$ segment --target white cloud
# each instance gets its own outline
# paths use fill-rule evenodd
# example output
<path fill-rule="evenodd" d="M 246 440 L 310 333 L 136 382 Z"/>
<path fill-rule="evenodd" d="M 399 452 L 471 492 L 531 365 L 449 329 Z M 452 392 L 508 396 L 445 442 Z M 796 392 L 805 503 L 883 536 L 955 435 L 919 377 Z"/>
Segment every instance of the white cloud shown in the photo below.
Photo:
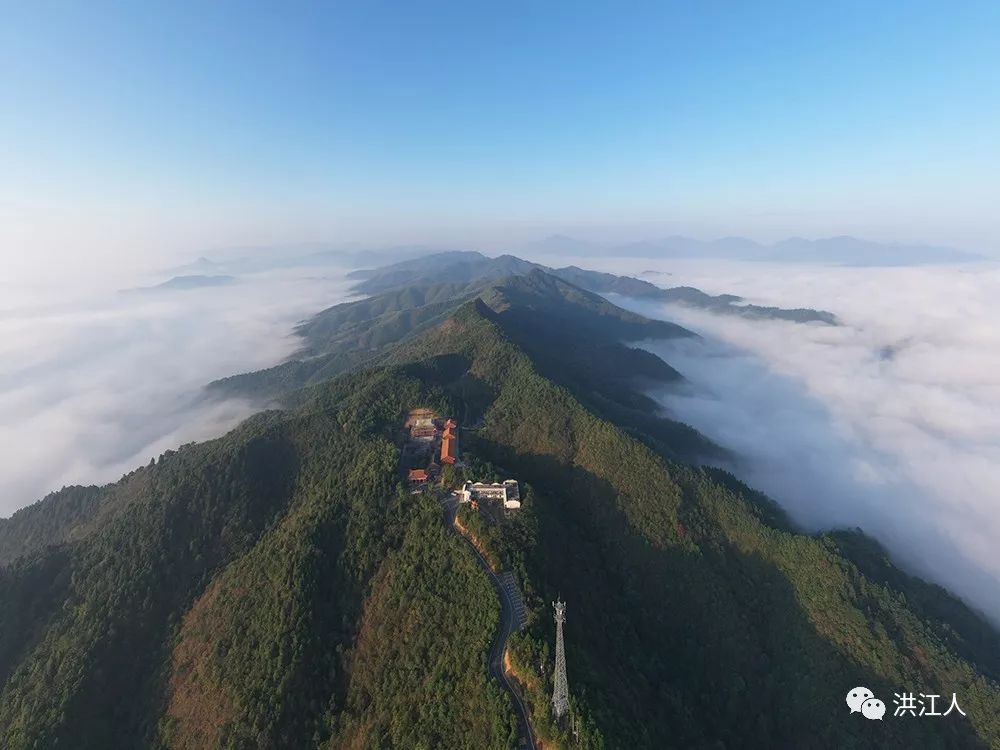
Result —
<path fill-rule="evenodd" d="M 581 264 L 622 273 L 656 269 L 673 273 L 659 283 L 690 284 L 714 293 L 734 292 L 755 303 L 825 308 L 834 311 L 846 325 L 836 328 L 754 321 L 616 300 L 643 313 L 672 318 L 702 333 L 705 339 L 658 344 L 653 349 L 689 377 L 687 390 L 658 394 L 670 410 L 740 456 L 735 472 L 779 501 L 796 521 L 810 529 L 859 526 L 880 539 L 904 566 L 949 588 L 1000 621 L 1000 385 L 1000 267 L 856 269 L 765 266 L 757 264 L 631 261 L 610 258 Z M 249 277 L 232 286 L 156 295 L 119 295 L 108 289 L 80 294 L 76 284 L 57 289 L 6 284 L 0 290 L 0 515 L 6 515 L 65 484 L 110 482 L 168 448 L 220 434 L 253 411 L 242 402 L 200 403 L 199 388 L 214 378 L 271 365 L 294 351 L 293 323 L 348 295 L 340 270 L 315 270 L 298 269 Z"/>
<path fill-rule="evenodd" d="M 808 529 L 859 526 L 882 541 L 902 565 L 951 589 L 1000 623 L 1000 428 L 1000 267 L 876 269 L 794 268 L 740 264 L 671 264 L 659 268 L 673 272 L 669 284 L 690 284 L 714 292 L 732 291 L 760 304 L 816 307 L 834 311 L 845 324 L 837 328 L 776 322 L 757 322 L 674 307 L 652 306 L 617 300 L 643 313 L 672 318 L 704 335 L 704 340 L 657 344 L 650 347 L 687 376 L 692 384 L 682 391 L 657 394 L 669 410 L 739 455 L 735 472 L 779 501 L 796 521 Z"/>
<path fill-rule="evenodd" d="M 67 298 L 66 288 L 6 285 L 0 317 L 0 515 L 6 515 L 66 484 L 106 483 L 178 444 L 218 436 L 254 411 L 243 401 L 208 402 L 200 398 L 202 386 L 216 378 L 273 365 L 292 353 L 299 343 L 290 333 L 295 322 L 348 296 L 342 270 L 326 268 L 247 277 L 230 286 L 143 294 L 121 294 L 107 288 Z"/>

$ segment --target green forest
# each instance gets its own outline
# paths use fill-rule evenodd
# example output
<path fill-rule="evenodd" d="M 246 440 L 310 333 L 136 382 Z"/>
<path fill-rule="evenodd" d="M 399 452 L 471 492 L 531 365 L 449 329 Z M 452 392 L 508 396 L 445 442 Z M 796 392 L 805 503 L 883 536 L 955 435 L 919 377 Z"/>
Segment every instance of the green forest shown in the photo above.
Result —
<path fill-rule="evenodd" d="M 0 746 L 7 748 L 514 748 L 518 726 L 508 697 L 488 674 L 487 656 L 500 612 L 495 592 L 464 541 L 446 527 L 437 489 L 415 494 L 406 487 L 399 455 L 406 412 L 420 405 L 460 419 L 466 476 L 519 479 L 524 508 L 496 523 L 463 513 L 500 569 L 513 571 L 528 608 L 528 627 L 511 639 L 508 655 L 537 732 L 553 748 L 943 748 L 1000 746 L 1000 639 L 994 629 L 947 593 L 897 569 L 874 541 L 853 530 L 811 536 L 795 529 L 772 502 L 726 473 L 697 463 L 719 449 L 689 427 L 656 416 L 632 375 L 667 383 L 679 377 L 673 369 L 619 343 L 638 334 L 684 335 L 622 310 L 564 280 L 537 270 L 514 278 L 491 279 L 471 298 L 462 290 L 447 313 L 436 294 L 410 294 L 412 304 L 440 306 L 405 334 L 389 338 L 329 379 L 291 380 L 267 392 L 282 408 L 261 412 L 221 439 L 179 447 L 106 487 L 68 487 L 0 522 Z M 848 714 L 843 695 L 858 684 L 888 698 L 900 690 L 958 694 L 967 717 L 872 722 Z M 567 602 L 566 651 L 573 720 L 556 726 L 548 715 L 555 633 L 550 603 L 559 595 Z M 345 340 L 343 326 L 332 326 L 308 344 L 321 349 L 323 335 Z M 345 325 L 357 326 L 387 313 L 377 305 Z M 635 366 L 609 369 L 608 356 Z"/>

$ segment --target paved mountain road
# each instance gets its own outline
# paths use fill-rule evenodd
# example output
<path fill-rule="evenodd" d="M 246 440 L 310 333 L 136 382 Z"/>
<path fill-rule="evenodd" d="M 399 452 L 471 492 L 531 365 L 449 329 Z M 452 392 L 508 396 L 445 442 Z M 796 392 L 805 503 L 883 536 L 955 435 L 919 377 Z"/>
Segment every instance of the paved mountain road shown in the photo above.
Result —
<path fill-rule="evenodd" d="M 529 719 L 528 712 L 517 690 L 510 681 L 504 669 L 503 660 L 508 638 L 517 628 L 519 623 L 515 614 L 515 607 L 500 580 L 479 551 L 467 537 L 459 531 L 455 525 L 458 504 L 456 498 L 448 498 L 443 502 L 447 525 L 464 540 L 475 555 L 479 564 L 490 580 L 497 594 L 501 608 L 498 629 L 491 648 L 489 659 L 489 667 L 492 675 L 509 694 L 518 716 L 521 747 L 533 750 L 537 745 Z"/>

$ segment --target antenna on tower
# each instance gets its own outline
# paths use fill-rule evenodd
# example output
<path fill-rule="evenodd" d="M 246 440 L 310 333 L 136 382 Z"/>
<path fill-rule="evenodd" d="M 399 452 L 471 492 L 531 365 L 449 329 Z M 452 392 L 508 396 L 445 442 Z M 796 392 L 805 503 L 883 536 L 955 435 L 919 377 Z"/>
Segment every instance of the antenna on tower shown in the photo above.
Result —
<path fill-rule="evenodd" d="M 557 720 L 563 717 L 569 710 L 569 694 L 566 673 L 566 666 L 563 635 L 563 625 L 565 621 L 566 604 L 557 598 L 553 605 L 555 612 L 554 618 L 556 623 L 556 649 L 553 698 L 552 696 L 553 715 Z"/>

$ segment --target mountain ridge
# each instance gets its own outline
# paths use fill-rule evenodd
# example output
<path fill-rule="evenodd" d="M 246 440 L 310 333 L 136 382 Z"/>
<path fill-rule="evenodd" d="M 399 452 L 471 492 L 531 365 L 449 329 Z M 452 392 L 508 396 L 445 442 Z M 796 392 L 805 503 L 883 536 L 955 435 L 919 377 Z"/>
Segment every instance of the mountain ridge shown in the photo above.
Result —
<path fill-rule="evenodd" d="M 685 436 L 657 434 L 629 387 L 601 368 L 553 367 L 590 340 L 593 351 L 615 342 L 599 310 L 630 326 L 642 319 L 544 272 L 495 285 L 497 293 L 474 296 L 412 336 L 397 339 L 379 360 L 309 385 L 289 398 L 287 409 L 261 413 L 222 438 L 173 450 L 99 493 L 109 503 L 88 534 L 41 543 L 0 568 L 0 733 L 10 749 L 67 744 L 85 749 L 115 747 L 511 748 L 515 735 L 511 708 L 489 677 L 485 661 L 497 603 L 469 551 L 442 527 L 440 505 L 432 493 L 410 493 L 400 461 L 403 418 L 418 405 L 460 421 L 463 462 L 445 481 L 513 476 L 523 485 L 522 510 L 496 523 L 483 541 L 514 574 L 525 600 L 529 625 L 508 651 L 538 734 L 553 747 L 988 747 L 1000 740 L 997 634 L 954 598 L 917 585 L 869 546 L 859 550 L 846 536 L 802 534 L 774 503 L 727 474 L 678 459 Z M 956 691 L 969 718 L 953 722 L 853 722 L 843 704 L 843 692 L 861 683 L 885 697 L 900 689 Z M 551 720 L 551 601 L 560 593 L 569 606 L 565 649 L 577 735 Z M 539 305 L 558 305 L 560 298 L 593 326 L 583 335 L 532 325 Z M 58 492 L 42 502 L 53 515 L 66 505 L 70 527 L 79 521 L 79 499 Z M 0 530 L 27 536 L 40 517 L 33 512 Z"/>
<path fill-rule="evenodd" d="M 119 290 L 124 294 L 141 293 L 151 293 L 171 291 L 183 291 L 224 286 L 236 283 L 237 279 L 233 276 L 227 275 L 212 275 L 195 274 L 191 275 L 177 275 L 161 283 L 151 286 Z"/>
<path fill-rule="evenodd" d="M 597 255 L 642 258 L 685 259 L 705 259 L 784 263 L 819 263 L 856 266 L 893 266 L 923 264 L 977 262 L 989 259 L 982 254 L 945 246 L 877 242 L 844 235 L 812 239 L 793 237 L 771 243 L 762 243 L 742 237 L 726 237 L 713 240 L 703 240 L 677 235 L 662 238 L 620 243 L 582 240 L 565 235 L 551 235 L 543 240 L 525 245 L 522 249 L 527 252 L 587 257 Z"/>
<path fill-rule="evenodd" d="M 261 371 L 233 376 L 208 384 L 209 395 L 237 395 L 260 399 L 275 398 L 308 384 L 318 382 L 365 362 L 377 363 L 392 346 L 426 330 L 470 300 L 490 292 L 496 286 L 511 285 L 520 287 L 524 303 L 526 294 L 534 294 L 544 310 L 535 316 L 534 323 L 541 327 L 551 320 L 561 320 L 567 330 L 585 323 L 592 334 L 599 334 L 608 346 L 617 345 L 617 340 L 664 338 L 695 335 L 676 324 L 648 319 L 621 309 L 598 296 L 559 278 L 559 287 L 538 281 L 529 289 L 520 282 L 521 276 L 499 276 L 492 271 L 468 281 L 468 268 L 447 277 L 463 279 L 428 285 L 392 286 L 366 299 L 336 305 L 318 313 L 296 330 L 304 339 L 303 347 L 289 361 Z M 539 268 L 531 267 L 528 276 L 537 280 L 549 276 Z M 635 360 L 643 355 L 627 353 L 623 355 Z M 483 256 L 476 255 L 474 260 L 481 263 Z"/>
<path fill-rule="evenodd" d="M 717 314 L 733 315 L 754 319 L 777 319 L 800 323 L 838 324 L 836 317 L 830 312 L 808 309 L 789 310 L 748 304 L 736 295 L 710 295 L 690 287 L 661 288 L 645 280 L 583 269 L 577 266 L 551 268 L 509 255 L 502 255 L 494 258 L 472 251 L 452 253 L 441 253 L 359 273 L 354 290 L 360 294 L 375 295 L 396 289 L 434 285 L 444 282 L 484 282 L 514 275 L 525 275 L 535 271 L 543 271 L 595 293 L 614 293 L 670 304 L 683 304 L 704 309 Z"/>

